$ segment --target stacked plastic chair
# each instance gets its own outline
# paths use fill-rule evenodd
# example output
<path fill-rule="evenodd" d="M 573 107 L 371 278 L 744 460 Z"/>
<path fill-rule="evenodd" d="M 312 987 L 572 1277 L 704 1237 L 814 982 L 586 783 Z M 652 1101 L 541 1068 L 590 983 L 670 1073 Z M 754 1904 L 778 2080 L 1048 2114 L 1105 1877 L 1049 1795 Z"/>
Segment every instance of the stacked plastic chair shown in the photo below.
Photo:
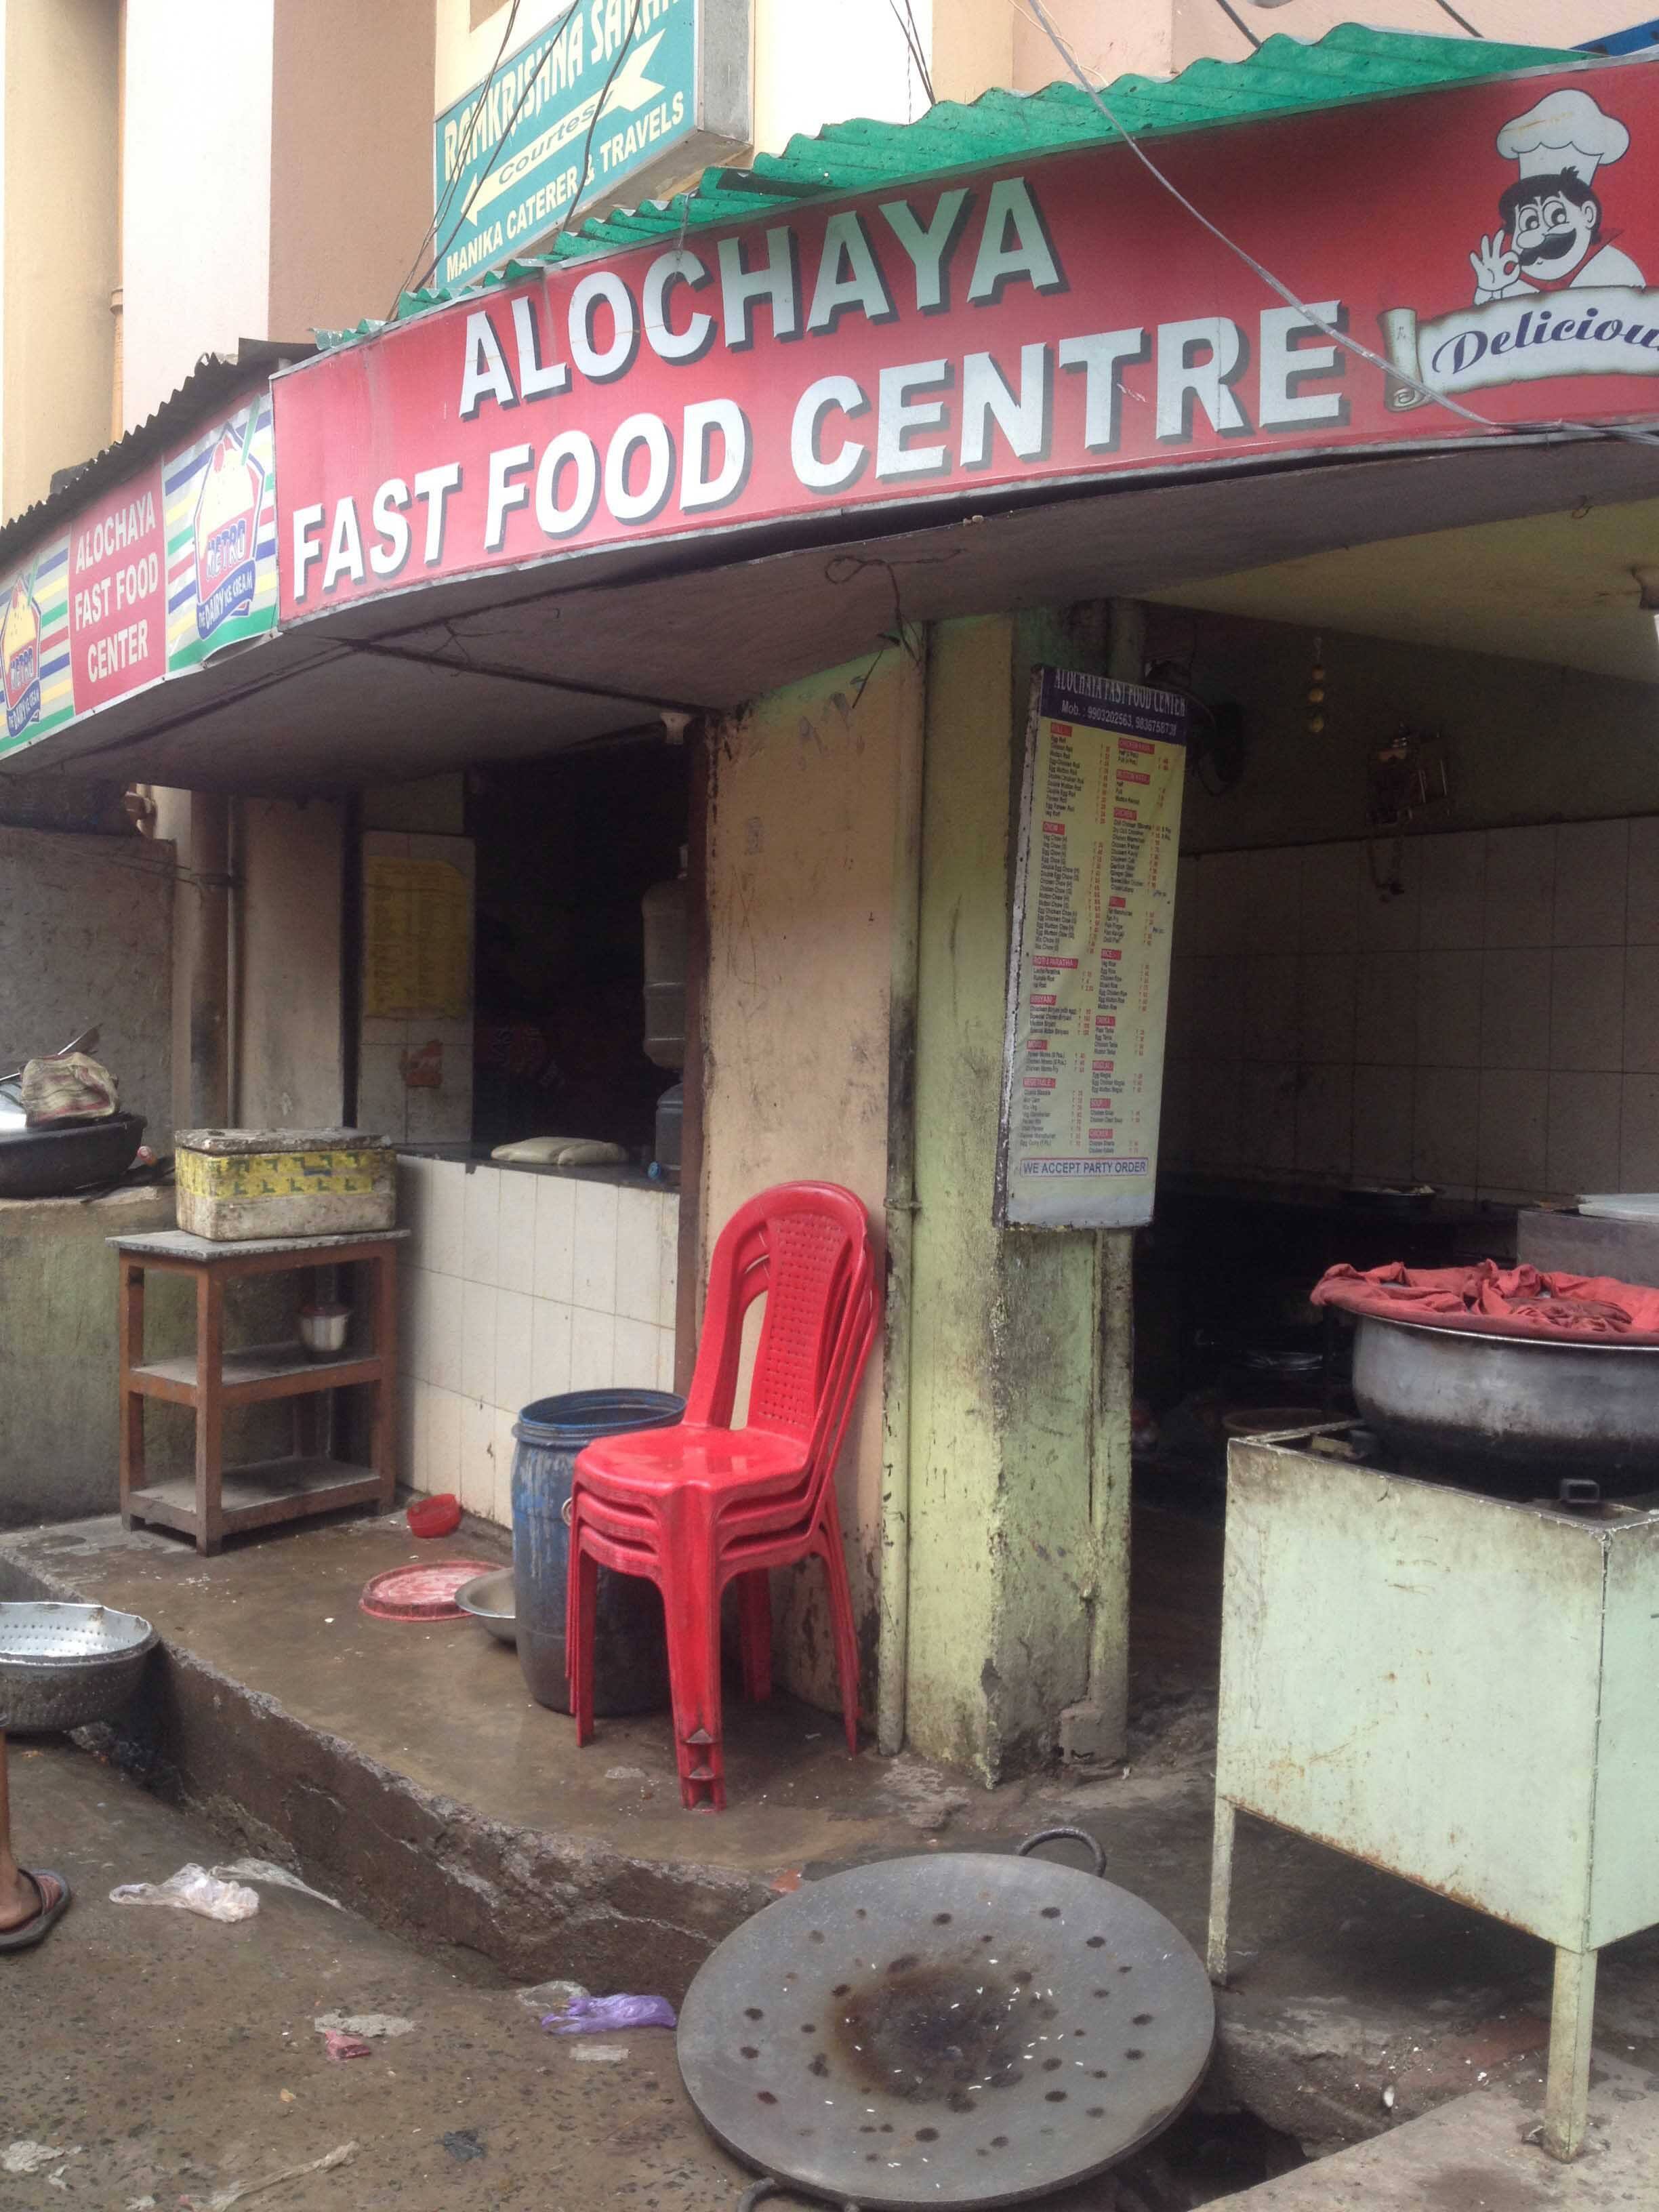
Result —
<path fill-rule="evenodd" d="M 858 1650 L 833 1477 L 877 1324 L 878 1300 L 866 1218 L 857 1197 L 838 1185 L 804 1182 L 776 1186 L 745 1203 L 722 1231 L 713 1255 L 703 1330 L 684 1418 L 678 1426 L 599 1440 L 580 1453 L 573 1478 L 566 1650 L 578 1743 L 592 1740 L 594 1603 L 599 1566 L 653 1580 L 664 1596 L 678 1762 L 684 1805 L 718 1809 L 725 1805 L 720 1689 L 720 1606 L 725 1586 L 738 1580 L 744 1689 L 753 1699 L 769 1696 L 772 1668 L 769 1571 L 816 1555 L 824 1562 L 848 1747 L 858 1752 Z M 744 1316 L 761 1295 L 766 1297 L 744 1427 L 731 1426 L 742 1362 Z"/>

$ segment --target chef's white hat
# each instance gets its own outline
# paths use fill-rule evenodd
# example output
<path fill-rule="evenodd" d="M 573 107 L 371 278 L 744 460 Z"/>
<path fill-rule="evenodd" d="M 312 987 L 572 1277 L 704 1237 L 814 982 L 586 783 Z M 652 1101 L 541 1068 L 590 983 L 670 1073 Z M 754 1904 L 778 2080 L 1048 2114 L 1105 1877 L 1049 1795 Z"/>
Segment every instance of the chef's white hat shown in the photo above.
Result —
<path fill-rule="evenodd" d="M 1630 133 L 1622 123 L 1603 112 L 1591 97 L 1580 89 L 1570 88 L 1548 94 L 1528 112 L 1508 123 L 1498 135 L 1497 149 L 1501 157 L 1517 161 L 1522 177 L 1571 170 L 1589 184 L 1600 162 L 1618 161 L 1628 149 Z"/>

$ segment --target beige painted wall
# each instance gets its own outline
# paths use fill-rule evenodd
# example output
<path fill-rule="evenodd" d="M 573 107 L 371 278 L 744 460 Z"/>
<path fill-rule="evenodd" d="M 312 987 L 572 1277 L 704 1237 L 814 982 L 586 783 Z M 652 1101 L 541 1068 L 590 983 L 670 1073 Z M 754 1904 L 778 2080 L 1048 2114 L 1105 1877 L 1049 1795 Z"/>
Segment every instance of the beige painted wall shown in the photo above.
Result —
<path fill-rule="evenodd" d="M 8 518 L 46 495 L 52 471 L 85 460 L 108 441 L 113 355 L 111 291 L 117 283 L 115 155 L 117 22 L 116 0 L 7 0 L 3 13 L 3 445 L 0 451 L 0 510 Z"/>
<path fill-rule="evenodd" d="M 921 673 L 907 656 L 888 651 L 854 703 L 870 663 L 850 664 L 768 696 L 720 742 L 714 762 L 708 860 L 710 942 L 703 1214 L 705 1255 L 720 1228 L 744 1200 L 778 1180 L 818 1177 L 845 1183 L 862 1199 L 880 1240 L 886 1172 L 892 830 L 899 729 L 921 711 Z M 840 1502 L 864 1657 L 866 1702 L 873 1701 L 876 1558 L 882 1460 L 880 1351 L 872 1359 L 841 1469 Z M 787 1602 L 789 1619 L 781 1649 L 787 1679 L 798 1693 L 830 1707 L 837 1702 L 819 1568 L 798 1569 Z"/>
<path fill-rule="evenodd" d="M 142 421 L 177 386 L 204 351 L 234 352 L 239 338 L 270 336 L 273 0 L 128 0 L 123 232 L 124 419 L 129 428 Z"/>
<path fill-rule="evenodd" d="M 249 1127 L 329 1127 L 343 1120 L 342 1020 L 340 995 L 343 811 L 336 802 L 247 799 L 238 805 L 237 982 L 236 1063 L 233 1073 L 233 1111 L 238 1124 Z"/>
<path fill-rule="evenodd" d="M 431 213 L 430 131 L 434 37 L 432 11 L 404 0 L 276 0 L 272 90 L 269 313 L 260 334 L 281 339 L 306 337 L 314 327 L 340 327 L 387 313 L 418 250 Z"/>
<path fill-rule="evenodd" d="M 1457 11 L 1476 25 L 1486 40 L 1570 48 L 1644 18 L 1640 6 L 1608 5 L 1607 0 L 1468 0 Z M 1284 5 L 1262 5 L 1261 0 L 1237 0 L 1237 11 L 1260 40 L 1280 33 L 1303 39 L 1316 39 L 1338 24 L 1358 19 L 1376 27 L 1453 38 L 1463 35 L 1434 0 L 1369 0 L 1362 9 L 1351 0 L 1284 0 Z M 1249 46 L 1212 0 L 1173 0 L 1173 67 L 1181 68 L 1205 55 L 1235 60 L 1247 55 Z M 1108 0 L 1085 0 L 1101 19 L 1120 11 Z"/>

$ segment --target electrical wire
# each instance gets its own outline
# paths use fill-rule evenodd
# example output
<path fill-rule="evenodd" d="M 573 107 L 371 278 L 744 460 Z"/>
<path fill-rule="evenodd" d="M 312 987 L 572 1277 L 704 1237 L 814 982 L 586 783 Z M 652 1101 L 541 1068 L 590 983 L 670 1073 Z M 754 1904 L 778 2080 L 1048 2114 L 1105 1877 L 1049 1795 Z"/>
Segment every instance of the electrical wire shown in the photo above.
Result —
<path fill-rule="evenodd" d="M 1262 42 L 1249 27 L 1230 3 L 1230 0 L 1214 0 L 1220 11 L 1247 40 L 1253 51 L 1260 51 Z"/>
<path fill-rule="evenodd" d="M 935 103 L 935 95 L 918 27 L 915 23 L 910 0 L 889 0 L 890 7 L 916 69 L 930 106 Z"/>
<path fill-rule="evenodd" d="M 396 312 L 397 303 L 415 276 L 428 242 L 434 239 L 446 216 L 462 173 L 490 90 L 504 59 L 522 1 L 514 0 L 494 62 L 483 82 L 468 121 L 467 131 L 458 152 L 455 168 L 446 191 L 437 204 L 432 220 L 422 235 L 385 319 L 390 320 Z"/>
<path fill-rule="evenodd" d="M 1445 0 L 1435 0 L 1435 3 L 1442 12 L 1460 26 L 1469 36 L 1478 40 L 1484 39 L 1485 34 L 1480 31 Z"/>
<path fill-rule="evenodd" d="M 1659 435 L 1621 426 L 1593 424 L 1559 418 L 1539 422 L 1507 423 L 1483 415 L 1428 386 L 1318 313 L 1187 198 L 1113 113 L 1048 16 L 1042 0 L 1028 0 L 1029 9 L 1072 76 L 1127 149 L 1159 185 L 1209 234 L 1253 271 L 1278 297 L 1340 348 L 1383 371 L 1385 376 L 1449 413 L 1480 428 L 1505 434 L 1557 433 L 1659 447 Z M 1009 0 L 1019 13 L 1018 0 Z"/>
<path fill-rule="evenodd" d="M 441 245 L 436 246 L 432 260 L 422 278 L 422 285 L 434 272 L 466 221 L 482 188 L 501 159 L 514 130 L 535 86 L 539 71 L 529 72 L 518 101 L 499 135 L 495 149 L 474 183 L 453 229 Z M 579 10 L 581 0 L 572 0 L 572 4 L 560 20 L 551 27 L 547 35 L 556 40 Z"/>
<path fill-rule="evenodd" d="M 579 208 L 591 173 L 591 159 L 595 133 L 612 87 L 633 41 L 644 0 L 635 0 L 627 29 L 600 92 L 585 141 L 582 162 L 577 185 L 568 210 L 553 234 L 556 238 L 565 234 Z"/>

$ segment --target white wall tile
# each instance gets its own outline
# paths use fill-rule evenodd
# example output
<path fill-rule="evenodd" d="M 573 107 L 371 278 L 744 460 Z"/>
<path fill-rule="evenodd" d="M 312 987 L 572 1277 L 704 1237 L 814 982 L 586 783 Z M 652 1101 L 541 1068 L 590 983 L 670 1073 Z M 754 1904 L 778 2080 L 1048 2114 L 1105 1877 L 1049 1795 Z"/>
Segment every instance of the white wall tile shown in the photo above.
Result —
<path fill-rule="evenodd" d="M 677 1322 L 680 1209 L 678 1195 L 665 1195 L 654 1200 L 659 1252 L 659 1300 L 657 1318 L 659 1325 L 672 1330 Z"/>
<path fill-rule="evenodd" d="M 654 1323 L 619 1317 L 616 1322 L 613 1351 L 613 1376 L 617 1388 L 656 1388 L 659 1332 Z"/>
<path fill-rule="evenodd" d="M 535 1395 L 532 1325 L 535 1302 L 528 1293 L 500 1289 L 495 1292 L 495 1385 L 490 1395 L 495 1404 L 515 1416 Z"/>
<path fill-rule="evenodd" d="M 465 1510 L 488 1517 L 493 1514 L 495 1492 L 496 1408 L 467 1395 L 460 1401 L 459 1498 Z"/>
<path fill-rule="evenodd" d="M 1298 948 L 1306 952 L 1351 952 L 1358 950 L 1359 886 L 1353 863 L 1353 848 L 1349 844 L 1306 848 L 1303 854 L 1299 890 Z"/>
<path fill-rule="evenodd" d="M 1619 1176 L 1617 1188 L 1645 1192 L 1659 1192 L 1659 1074 L 1626 1074 L 1622 1079 Z M 1573 1188 L 1604 1190 L 1613 1186 L 1582 1178 Z"/>
<path fill-rule="evenodd" d="M 1520 1069 L 1547 1062 L 1550 1027 L 1550 954 L 1540 949 L 1488 950 L 1483 957 L 1480 1062 L 1483 1067 Z"/>
<path fill-rule="evenodd" d="M 500 1186 L 504 1179 L 501 1170 L 482 1168 L 467 1174 L 465 1182 L 465 1246 L 462 1273 L 471 1281 L 495 1285 L 498 1265 Z"/>
<path fill-rule="evenodd" d="M 1297 849 L 1272 848 L 1253 851 L 1243 856 L 1243 932 L 1239 949 L 1255 955 L 1295 952 L 1298 945 L 1301 857 Z"/>
<path fill-rule="evenodd" d="M 1659 1072 L 1659 945 L 1632 945 L 1624 954 L 1623 1027 L 1623 1066 L 1629 1072 Z"/>
<path fill-rule="evenodd" d="M 1299 1060 L 1316 1060 L 1332 1064 L 1339 1060 L 1354 1060 L 1354 1024 L 1358 1008 L 1358 953 L 1302 953 L 1297 981 L 1297 1054 Z"/>
<path fill-rule="evenodd" d="M 1192 950 L 1201 956 L 1237 949 L 1248 915 L 1245 884 L 1247 856 L 1241 853 L 1219 853 L 1203 855 L 1196 872 L 1198 927 Z"/>
<path fill-rule="evenodd" d="M 462 1400 L 455 1392 L 422 1384 L 423 1471 L 425 1489 L 431 1492 L 459 1494 Z"/>
<path fill-rule="evenodd" d="M 1353 1067 L 1350 1065 L 1304 1067 L 1297 1101 L 1295 1164 L 1299 1172 L 1322 1176 L 1346 1175 L 1352 1171 Z"/>
<path fill-rule="evenodd" d="M 1478 1142 L 1478 1184 L 1483 1190 L 1541 1193 L 1548 1189 L 1547 1152 L 1549 1076 L 1545 1069 L 1518 1071 L 1487 1069 L 1481 1075 Z"/>
<path fill-rule="evenodd" d="M 1294 954 L 1273 953 L 1251 957 L 1244 962 L 1245 1001 L 1240 1044 L 1242 1055 L 1249 1060 L 1282 1061 L 1297 1056 L 1299 972 L 1304 963 Z"/>
<path fill-rule="evenodd" d="M 398 1366 L 400 1375 L 421 1381 L 428 1380 L 428 1358 L 430 1339 L 431 1277 L 423 1268 L 405 1265 L 399 1269 L 399 1328 Z"/>
<path fill-rule="evenodd" d="M 360 1051 L 356 1127 L 366 1132 L 386 1136 L 398 1143 L 405 1139 L 407 1123 L 406 1102 L 408 1095 L 402 1078 L 402 1047 L 392 1044 L 366 1045 Z"/>
<path fill-rule="evenodd" d="M 617 1256 L 615 1310 L 619 1317 L 656 1326 L 660 1301 L 660 1251 L 657 1217 L 659 1205 L 652 1193 L 629 1188 L 617 1190 Z"/>
<path fill-rule="evenodd" d="M 403 1265 L 419 1268 L 428 1264 L 425 1255 L 431 1162 L 407 1156 L 399 1158 L 397 1164 L 398 1192 L 398 1225 L 410 1232 L 403 1254 Z"/>
<path fill-rule="evenodd" d="M 551 1175 L 534 1176 L 536 1215 L 533 1291 L 537 1297 L 570 1304 L 574 1297 L 574 1214 L 576 1185 Z"/>
<path fill-rule="evenodd" d="M 1562 824 L 1557 829 L 1553 942 L 1566 946 L 1622 945 L 1626 933 L 1630 823 L 1622 819 Z"/>
<path fill-rule="evenodd" d="M 1421 902 L 1420 838 L 1395 841 L 1386 838 L 1348 848 L 1354 854 L 1358 910 L 1358 941 L 1361 951 L 1408 951 L 1416 950 L 1419 939 Z"/>
<path fill-rule="evenodd" d="M 1480 1073 L 1474 1068 L 1419 1068 L 1414 1081 L 1413 1177 L 1439 1186 L 1473 1189 L 1477 1181 Z"/>
<path fill-rule="evenodd" d="M 1488 832 L 1484 939 L 1487 947 L 1546 946 L 1553 941 L 1556 865 L 1556 833 L 1553 827 L 1498 830 Z"/>
<path fill-rule="evenodd" d="M 1413 1066 L 1419 1054 L 1417 1036 L 1419 957 L 1415 951 L 1382 951 L 1362 953 L 1358 961 L 1353 1055 L 1361 1063 L 1402 1069 Z"/>
<path fill-rule="evenodd" d="M 1546 1187 L 1553 1193 L 1607 1192 L 1620 1188 L 1621 1087 L 1645 1079 L 1623 1078 L 1612 1073 L 1551 1073 Z M 1638 1106 L 1638 1146 L 1641 1115 Z"/>
<path fill-rule="evenodd" d="M 1196 1168 L 1218 1171 L 1242 1164 L 1241 1133 L 1242 1067 L 1237 1060 L 1227 1062 L 1194 1064 L 1194 1109 L 1192 1130 L 1192 1154 Z"/>
<path fill-rule="evenodd" d="M 1632 820 L 1628 825 L 1628 867 L 1626 939 L 1631 945 L 1659 945 L 1659 816 Z"/>
<path fill-rule="evenodd" d="M 424 1264 L 434 1273 L 458 1277 L 463 1273 L 465 1229 L 465 1188 L 469 1179 L 461 1163 L 452 1161 L 432 1161 L 428 1194 L 427 1249 Z"/>
<path fill-rule="evenodd" d="M 594 1312 L 614 1315 L 616 1310 L 618 1190 L 615 1185 L 583 1181 L 575 1183 L 574 1304 Z"/>
<path fill-rule="evenodd" d="M 1624 1065 L 1624 1012 L 1625 957 L 1622 947 L 1599 945 L 1558 949 L 1552 958 L 1548 1066 L 1569 1071 L 1617 1071 Z"/>
<path fill-rule="evenodd" d="M 517 1414 L 505 1408 L 496 1408 L 495 1444 L 495 1489 L 491 1516 L 499 1524 L 510 1529 L 513 1525 L 512 1497 L 512 1472 L 516 1447 L 513 1431 Z"/>
<path fill-rule="evenodd" d="M 493 1402 L 495 1387 L 496 1292 L 493 1285 L 467 1281 L 461 1285 L 461 1333 L 459 1387 L 464 1396 Z"/>
<path fill-rule="evenodd" d="M 416 1384 L 401 1380 L 397 1393 L 397 1420 L 398 1424 L 396 1477 L 398 1481 L 417 1490 L 423 1486 L 419 1480 L 422 1458 L 419 1432 L 420 1401 Z"/>
<path fill-rule="evenodd" d="M 545 1179 L 520 1172 L 496 1171 L 500 1187 L 496 1279 L 499 1288 L 528 1294 L 533 1291 L 537 1236 L 537 1183 Z"/>
<path fill-rule="evenodd" d="M 611 1315 L 578 1306 L 572 1314 L 570 1389 L 576 1391 L 609 1388 L 614 1380 L 614 1356 L 615 1318 Z"/>
<path fill-rule="evenodd" d="M 1261 1170 L 1288 1170 L 1295 1166 L 1297 1067 L 1288 1060 L 1250 1062 L 1243 1063 L 1240 1097 L 1240 1150 L 1243 1164 Z"/>
<path fill-rule="evenodd" d="M 446 1390 L 459 1390 L 463 1326 L 463 1283 L 458 1276 L 428 1273 L 422 1328 L 426 1343 L 422 1364 L 426 1381 Z"/>
<path fill-rule="evenodd" d="M 532 1301 L 531 1390 L 526 1402 L 565 1393 L 571 1389 L 571 1340 L 573 1309 L 567 1304 L 538 1298 Z"/>
<path fill-rule="evenodd" d="M 1419 860 L 1421 885 L 1419 941 L 1422 950 L 1476 949 L 1483 944 L 1486 843 L 1486 832 L 1473 831 L 1425 837 L 1421 841 Z"/>
<path fill-rule="evenodd" d="M 470 1062 L 455 1063 L 446 1056 L 443 1083 L 438 1087 L 418 1086 L 405 1090 L 408 1140 L 424 1143 L 459 1143 L 469 1141 L 471 1134 L 472 1095 Z"/>
<path fill-rule="evenodd" d="M 659 1329 L 658 1364 L 656 1388 L 665 1392 L 673 1392 L 676 1382 L 676 1337 L 672 1328 Z"/>
<path fill-rule="evenodd" d="M 1412 1070 L 1368 1067 L 1356 1070 L 1353 1103 L 1352 1174 L 1362 1180 L 1385 1182 L 1408 1182 L 1413 1176 L 1414 1079 Z"/>
<path fill-rule="evenodd" d="M 1243 1040 L 1247 962 L 1242 957 L 1211 956 L 1195 963 L 1195 1030 L 1194 1057 L 1202 1061 L 1236 1060 L 1241 1055 Z"/>
<path fill-rule="evenodd" d="M 1480 1057 L 1480 1007 L 1484 955 L 1478 950 L 1444 950 L 1420 952 L 1417 966 L 1419 1064 L 1438 1066 L 1479 1066 Z"/>

